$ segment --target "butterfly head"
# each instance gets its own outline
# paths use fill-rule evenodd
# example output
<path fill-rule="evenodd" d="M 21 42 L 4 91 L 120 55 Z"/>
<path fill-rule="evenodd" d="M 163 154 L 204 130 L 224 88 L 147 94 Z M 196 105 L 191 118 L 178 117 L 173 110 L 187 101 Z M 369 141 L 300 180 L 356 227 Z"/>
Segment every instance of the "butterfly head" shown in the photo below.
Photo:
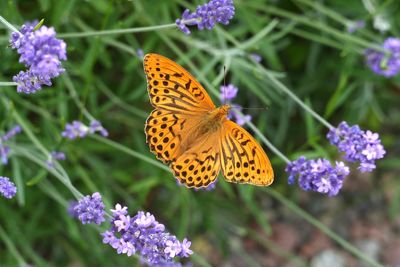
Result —
<path fill-rule="evenodd" d="M 223 105 L 219 108 L 219 111 L 222 115 L 227 116 L 229 112 L 229 111 L 231 108 L 231 106 L 227 104 Z"/>

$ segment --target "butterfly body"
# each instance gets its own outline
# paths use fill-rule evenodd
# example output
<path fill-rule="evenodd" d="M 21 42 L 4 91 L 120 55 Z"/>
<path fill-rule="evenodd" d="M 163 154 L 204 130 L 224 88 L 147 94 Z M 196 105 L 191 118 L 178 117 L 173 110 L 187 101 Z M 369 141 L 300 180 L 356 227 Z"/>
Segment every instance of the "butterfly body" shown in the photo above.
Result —
<path fill-rule="evenodd" d="M 156 54 L 147 54 L 144 59 L 144 68 L 147 78 L 150 101 L 155 108 L 147 119 L 145 128 L 146 140 L 151 150 L 160 160 L 169 165 L 175 176 L 179 181 L 189 187 L 205 187 L 215 181 L 221 169 L 226 180 L 230 182 L 245 183 L 257 185 L 270 185 L 273 180 L 273 171 L 268 158 L 261 147 L 248 132 L 227 118 L 231 105 L 223 105 L 217 108 L 203 87 L 183 68 L 171 60 Z"/>

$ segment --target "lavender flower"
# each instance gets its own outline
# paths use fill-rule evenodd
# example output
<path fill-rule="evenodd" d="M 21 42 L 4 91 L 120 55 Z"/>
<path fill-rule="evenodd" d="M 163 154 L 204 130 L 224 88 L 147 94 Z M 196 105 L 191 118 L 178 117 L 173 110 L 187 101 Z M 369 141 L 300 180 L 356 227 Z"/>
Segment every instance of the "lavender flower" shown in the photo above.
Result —
<path fill-rule="evenodd" d="M 2 136 L 0 136 L 0 156 L 1 162 L 4 166 L 5 165 L 8 163 L 8 155 L 10 151 L 10 149 L 8 146 L 4 145 L 4 143 L 14 136 L 22 131 L 22 128 L 19 125 L 15 126 L 5 134 Z"/>
<path fill-rule="evenodd" d="M 347 30 L 349 33 L 353 33 L 359 29 L 364 28 L 365 26 L 365 21 L 363 20 L 358 20 L 356 21 L 350 22 L 347 26 Z"/>
<path fill-rule="evenodd" d="M 75 207 L 79 204 L 78 202 L 74 200 L 70 200 L 68 203 L 67 212 L 72 218 L 78 218 L 79 216 L 79 214 L 75 211 Z"/>
<path fill-rule="evenodd" d="M 10 179 L 6 177 L 0 176 L 0 195 L 4 196 L 6 198 L 10 199 L 14 197 L 17 191 L 17 189 L 14 183 L 10 181 Z"/>
<path fill-rule="evenodd" d="M 251 53 L 250 56 L 252 59 L 258 63 L 259 63 L 263 60 L 262 59 L 261 55 L 260 55 L 256 53 Z"/>
<path fill-rule="evenodd" d="M 334 168 L 329 161 L 325 159 L 309 160 L 302 156 L 296 160 L 289 163 L 285 170 L 289 174 L 288 183 L 290 184 L 294 184 L 297 176 L 299 187 L 306 191 L 313 191 L 332 196 L 337 195 L 343 184 L 344 179 L 350 172 L 348 167 L 342 162 L 336 162 L 336 166 Z"/>
<path fill-rule="evenodd" d="M 195 12 L 191 13 L 187 8 L 182 15 L 182 19 L 177 19 L 176 24 L 181 31 L 188 35 L 191 33 L 187 25 L 197 25 L 198 29 L 202 30 L 205 29 L 211 30 L 217 22 L 225 25 L 229 24 L 229 21 L 233 18 L 235 11 L 233 0 L 212 0 L 207 3 L 203 5 L 198 6 Z"/>
<path fill-rule="evenodd" d="M 55 160 L 62 161 L 66 159 L 66 156 L 64 152 L 55 151 L 51 151 L 49 159 L 46 162 L 49 168 L 54 168 Z"/>
<path fill-rule="evenodd" d="M 371 49 L 367 49 L 365 52 L 366 62 L 370 69 L 376 73 L 383 76 L 387 77 L 391 77 L 397 75 L 400 71 L 400 38 L 389 37 L 383 42 L 382 48 L 390 52 L 388 55 L 382 52 Z"/>
<path fill-rule="evenodd" d="M 357 168 L 362 172 L 370 172 L 376 168 L 375 160 L 383 158 L 386 152 L 383 147 L 379 138 L 379 135 L 368 130 L 366 131 L 361 130 L 358 125 L 349 126 L 346 122 L 341 122 L 337 128 L 333 128 L 328 132 L 327 137 L 331 144 L 337 146 L 340 151 L 345 153 L 344 158 L 346 161 L 353 162 L 359 162 L 360 166 Z"/>
<path fill-rule="evenodd" d="M 211 191 L 215 190 L 217 182 L 217 178 L 215 181 L 211 183 L 206 187 L 198 188 L 194 188 L 195 191 Z M 181 185 L 179 182 L 178 183 Z"/>
<path fill-rule="evenodd" d="M 133 218 L 128 215 L 127 207 L 123 207 L 118 203 L 115 209 L 111 209 L 113 216 L 111 223 L 111 229 L 103 233 L 103 243 L 109 244 L 116 250 L 118 254 L 125 254 L 131 256 L 137 253 L 140 254 L 141 261 L 151 266 L 181 266 L 174 261 L 174 258 L 178 257 L 182 258 L 187 257 L 193 253 L 190 249 L 191 242 L 186 239 L 181 242 L 174 236 L 165 231 L 165 226 L 156 221 L 154 216 L 147 212 L 139 211 Z"/>
<path fill-rule="evenodd" d="M 34 28 L 36 24 L 35 22 L 32 23 L 27 23 L 22 26 L 19 32 L 13 32 L 10 39 L 10 44 L 13 49 L 17 49 L 17 51 L 20 55 L 19 61 L 29 68 L 27 71 L 22 71 L 13 78 L 14 82 L 18 83 L 17 90 L 19 92 L 30 94 L 40 90 L 42 85 L 51 86 L 51 79 L 56 77 L 65 71 L 60 62 L 67 59 L 66 54 L 66 46 L 65 42 L 55 37 L 56 33 L 53 27 L 42 26 L 36 30 Z"/>
<path fill-rule="evenodd" d="M 74 212 L 75 212 L 78 218 L 82 223 L 83 224 L 94 223 L 99 225 L 100 224 L 104 221 L 105 221 L 104 215 L 105 215 L 104 209 L 105 207 L 102 201 L 101 195 L 97 192 L 92 194 L 92 196 L 89 195 L 82 198 L 74 208 Z"/>
<path fill-rule="evenodd" d="M 236 98 L 238 92 L 238 88 L 235 86 L 231 84 L 227 84 L 229 85 L 224 85 L 220 87 L 220 94 L 221 102 L 224 103 L 231 101 L 235 98 Z"/>
<path fill-rule="evenodd" d="M 95 134 L 93 133 L 98 132 L 104 137 L 108 136 L 108 133 L 106 129 L 102 126 L 100 122 L 95 120 L 91 122 L 89 127 L 82 123 L 83 122 L 77 121 L 76 120 L 71 123 L 67 123 L 65 127 L 65 130 L 60 134 L 64 137 L 72 140 L 78 138 L 83 138 L 88 134 Z"/>
<path fill-rule="evenodd" d="M 239 105 L 237 104 L 232 104 L 232 102 L 236 97 L 238 92 L 238 88 L 231 84 L 227 84 L 229 85 L 224 85 L 220 87 L 220 96 L 221 102 L 225 103 L 226 104 L 231 104 L 231 108 L 229 112 L 228 117 L 229 119 L 233 119 L 235 120 L 237 124 L 241 125 L 241 126 L 245 124 L 246 122 L 251 121 L 252 117 L 249 115 L 241 115 L 241 112 L 243 108 Z"/>

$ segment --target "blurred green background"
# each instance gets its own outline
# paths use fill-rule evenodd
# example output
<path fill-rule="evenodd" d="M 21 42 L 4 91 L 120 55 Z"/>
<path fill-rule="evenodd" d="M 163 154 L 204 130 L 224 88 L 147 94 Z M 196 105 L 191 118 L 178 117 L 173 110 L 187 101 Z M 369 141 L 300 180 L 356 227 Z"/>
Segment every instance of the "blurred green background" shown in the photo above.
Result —
<path fill-rule="evenodd" d="M 84 195 L 99 191 L 109 209 L 116 203 L 127 205 L 132 215 L 141 209 L 152 212 L 158 220 L 181 239 L 188 236 L 195 254 L 190 260 L 194 266 L 321 266 L 322 258 L 344 264 L 331 266 L 370 266 L 357 258 L 351 248 L 342 246 L 327 236 L 322 224 L 376 261 L 389 266 L 399 265 L 400 241 L 400 181 L 400 107 L 400 77 L 388 79 L 376 75 L 364 65 L 363 51 L 371 44 L 379 45 L 388 36 L 399 36 L 399 1 L 345 0 L 332 1 L 282 0 L 235 0 L 236 15 L 228 26 L 221 25 L 210 31 L 191 28 L 193 34 L 186 36 L 176 28 L 112 35 L 63 38 L 63 34 L 99 30 L 144 27 L 173 23 L 186 8 L 193 9 L 206 1 L 169 0 L 95 1 L 58 0 L 18 1 L 0 0 L 0 14 L 15 26 L 43 17 L 46 26 L 53 26 L 67 44 L 68 60 L 63 64 L 67 72 L 55 79 L 53 86 L 31 95 L 16 94 L 15 87 L 0 87 L 0 131 L 5 131 L 18 122 L 24 122 L 38 141 L 49 150 L 61 150 L 67 154 L 67 160 L 61 163 L 76 188 Z M 111 133 L 108 139 L 149 159 L 156 159 L 147 147 L 143 130 L 146 117 L 152 109 L 149 103 L 141 57 L 137 56 L 137 49 L 167 56 L 184 66 L 206 87 L 216 104 L 220 102 L 216 93 L 223 82 L 223 66 L 227 68 L 226 81 L 239 87 L 238 104 L 248 108 L 268 107 L 266 111 L 246 110 L 259 130 L 285 155 L 292 160 L 303 154 L 310 158 L 325 157 L 333 161 L 340 159 L 340 154 L 325 138 L 328 129 L 303 110 L 288 96 L 275 88 L 273 82 L 256 68 L 248 56 L 253 52 L 262 56 L 261 64 L 318 113 L 335 126 L 343 120 L 379 133 L 388 154 L 372 174 L 362 175 L 353 167 L 341 193 L 335 198 L 303 191 L 297 187 L 287 185 L 285 162 L 264 146 L 272 162 L 276 178 L 270 189 L 227 183 L 220 178 L 215 191 L 196 191 L 177 186 L 172 174 L 154 164 L 124 152 L 114 143 L 95 137 L 72 141 L 62 139 L 60 135 L 66 122 L 81 120 L 88 125 L 87 111 Z M 137 266 L 137 260 L 116 253 L 110 246 L 102 244 L 99 232 L 107 227 L 84 226 L 67 215 L 66 204 L 73 196 L 68 188 L 34 161 L 35 157 L 43 162 L 43 153 L 25 132 L 15 138 L 14 149 L 9 165 L 0 166 L 0 175 L 12 178 L 18 185 L 18 196 L 12 200 L 0 199 L 0 266 L 19 266 L 25 262 L 37 266 Z M 25 67 L 18 62 L 18 55 L 8 45 L 8 31 L 0 24 L 0 81 L 11 81 L 13 76 Z M 349 34 L 346 27 L 359 20 L 365 21 L 366 27 Z M 377 29 L 377 15 L 391 24 L 389 30 L 384 32 Z M 317 219 L 308 218 L 309 213 Z"/>

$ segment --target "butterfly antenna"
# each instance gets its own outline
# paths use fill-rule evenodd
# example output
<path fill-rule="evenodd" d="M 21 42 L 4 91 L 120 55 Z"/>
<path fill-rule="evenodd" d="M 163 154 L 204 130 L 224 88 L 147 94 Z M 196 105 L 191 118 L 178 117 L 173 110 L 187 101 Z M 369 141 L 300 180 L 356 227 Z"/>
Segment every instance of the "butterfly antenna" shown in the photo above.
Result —
<path fill-rule="evenodd" d="M 265 106 L 267 107 L 261 107 L 247 108 L 240 108 L 243 110 L 268 110 L 269 108 L 269 106 Z"/>
<path fill-rule="evenodd" d="M 223 82 L 224 86 L 223 89 L 224 99 L 223 103 L 224 102 L 223 104 L 225 105 L 227 100 L 227 96 L 226 91 L 227 90 L 226 85 L 226 68 L 225 64 L 223 68 L 224 74 L 224 78 Z"/>

